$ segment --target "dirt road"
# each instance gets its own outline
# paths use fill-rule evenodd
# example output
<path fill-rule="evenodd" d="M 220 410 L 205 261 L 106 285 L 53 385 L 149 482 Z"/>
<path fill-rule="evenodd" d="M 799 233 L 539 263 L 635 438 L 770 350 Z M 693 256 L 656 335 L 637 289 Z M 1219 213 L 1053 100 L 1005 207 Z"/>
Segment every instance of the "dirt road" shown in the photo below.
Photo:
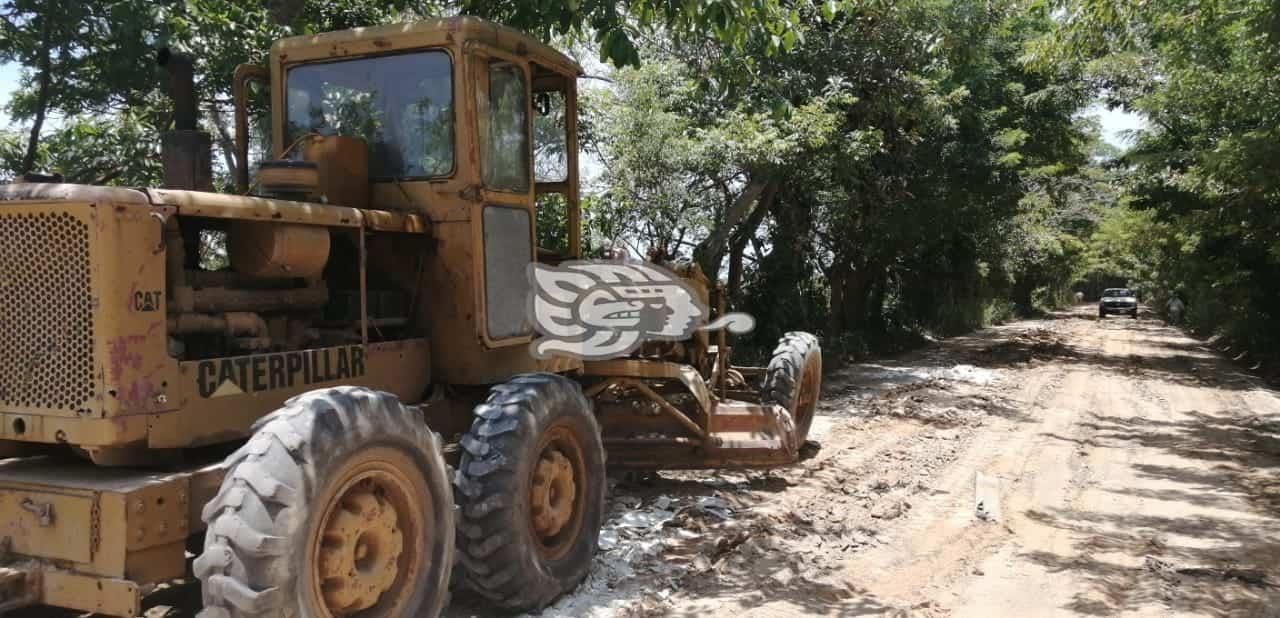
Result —
<path fill-rule="evenodd" d="M 1120 615 L 1151 616 L 1280 616 L 1280 397 L 1200 345 L 1154 319 L 1109 318 L 1103 322 L 1086 307 L 1048 319 L 1020 322 L 939 343 L 895 361 L 854 365 L 829 376 L 807 459 L 790 469 L 743 474 L 683 473 L 617 480 L 610 492 L 610 514 L 591 576 L 577 591 L 543 612 L 541 616 L 977 616 Z M 191 616 L 195 587 L 184 586 L 172 609 L 154 608 L 148 616 Z M 491 613 L 458 594 L 449 616 L 483 616 Z"/>
<path fill-rule="evenodd" d="M 1280 616 L 1280 398 L 1194 341 L 1152 319 L 1109 318 L 1103 322 L 1084 307 L 1049 319 L 1021 322 L 942 342 L 898 361 L 853 366 L 828 377 L 812 456 L 793 469 L 751 474 L 664 474 L 657 478 L 620 482 L 613 492 L 611 517 L 593 575 L 581 590 L 542 615 L 603 616 L 854 616 L 863 615 L 976 616 L 1115 615 Z M 462 601 L 453 615 L 478 614 Z"/>

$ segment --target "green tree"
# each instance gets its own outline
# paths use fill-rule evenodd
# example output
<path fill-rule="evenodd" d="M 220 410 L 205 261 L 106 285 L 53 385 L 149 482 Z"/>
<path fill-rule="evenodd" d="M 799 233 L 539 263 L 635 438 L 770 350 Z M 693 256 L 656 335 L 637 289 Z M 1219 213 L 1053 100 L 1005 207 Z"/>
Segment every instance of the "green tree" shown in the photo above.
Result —
<path fill-rule="evenodd" d="M 599 216 L 615 234 L 630 235 L 666 254 L 697 259 L 707 271 L 727 274 L 733 298 L 760 317 L 760 344 L 787 326 L 824 330 L 832 337 L 893 331 L 956 330 L 981 322 L 987 301 L 1010 294 L 1012 282 L 1021 277 L 1036 287 L 1065 287 L 1083 259 L 1083 242 L 1052 229 L 1060 203 L 1048 196 L 1088 163 L 1089 129 L 1073 118 L 1088 100 L 1089 90 L 1070 69 L 1045 70 L 1023 64 L 1025 45 L 1053 27 L 1046 9 L 1027 11 L 1024 3 L 908 2 L 886 5 L 870 2 L 845 5 L 843 12 L 800 11 L 790 54 L 770 54 L 764 46 L 743 51 L 719 43 L 659 35 L 641 45 L 649 65 L 617 74 L 618 88 L 598 98 L 592 122 L 607 172 L 604 195 L 611 206 Z M 1047 229 L 1042 242 L 1018 263 L 1008 240 L 1031 221 Z M 1025 197 L 1045 192 L 1043 207 Z"/>
<path fill-rule="evenodd" d="M 37 160 L 41 137 L 50 114 L 72 115 L 113 113 L 134 105 L 151 89 L 154 81 L 148 71 L 138 71 L 138 59 L 150 56 L 152 41 L 149 27 L 155 23 L 159 10 L 144 0 L 117 0 L 62 3 L 37 0 L 7 0 L 0 4 L 0 62 L 15 62 L 23 67 L 21 87 L 11 96 L 7 111 L 14 120 L 30 121 L 24 153 L 16 168 L 17 173 L 31 171 Z"/>
<path fill-rule="evenodd" d="M 1142 113 L 1149 125 L 1125 157 L 1127 200 L 1137 212 L 1125 214 L 1107 233 L 1115 237 L 1128 230 L 1156 240 L 1127 257 L 1159 296 L 1181 289 L 1193 327 L 1222 334 L 1260 351 L 1274 351 L 1280 343 L 1280 330 L 1273 327 L 1280 314 L 1280 182 L 1274 170 L 1280 146 L 1280 83 L 1273 77 L 1280 54 L 1280 15 L 1274 3 L 1261 0 L 1207 0 L 1193 3 L 1159 0 L 1140 4 L 1079 0 L 1058 3 L 1064 22 L 1036 46 L 1034 56 L 1038 63 L 1087 62 L 1089 80 L 1111 103 Z M 1112 262 L 1127 258 L 1110 256 Z"/>

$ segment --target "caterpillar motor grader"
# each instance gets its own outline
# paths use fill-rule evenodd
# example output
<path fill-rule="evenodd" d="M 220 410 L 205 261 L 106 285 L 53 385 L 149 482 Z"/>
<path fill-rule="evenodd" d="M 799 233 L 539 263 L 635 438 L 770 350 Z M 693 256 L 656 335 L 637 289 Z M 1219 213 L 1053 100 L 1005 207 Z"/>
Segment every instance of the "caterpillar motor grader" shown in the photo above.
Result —
<path fill-rule="evenodd" d="M 235 76 L 237 192 L 211 191 L 210 137 L 198 131 L 190 57 L 161 51 L 174 103 L 174 126 L 161 140 L 165 188 L 125 188 L 66 184 L 33 174 L 0 188 L 0 507 L 0 612 L 39 603 L 116 616 L 137 616 L 157 586 L 193 575 L 200 580 L 204 617 L 436 615 L 455 581 L 508 610 L 544 606 L 582 580 L 589 569 L 604 511 L 605 463 L 646 469 L 772 466 L 796 461 L 816 405 L 821 369 L 817 340 L 803 332 L 786 335 L 767 367 L 731 367 L 724 332 L 647 344 L 621 358 L 593 360 L 531 354 L 528 267 L 580 257 L 575 62 L 524 34 L 473 18 L 452 18 L 287 38 L 272 46 L 268 66 L 241 66 Z M 723 313 L 722 293 L 694 268 L 681 270 L 691 287 Z"/>

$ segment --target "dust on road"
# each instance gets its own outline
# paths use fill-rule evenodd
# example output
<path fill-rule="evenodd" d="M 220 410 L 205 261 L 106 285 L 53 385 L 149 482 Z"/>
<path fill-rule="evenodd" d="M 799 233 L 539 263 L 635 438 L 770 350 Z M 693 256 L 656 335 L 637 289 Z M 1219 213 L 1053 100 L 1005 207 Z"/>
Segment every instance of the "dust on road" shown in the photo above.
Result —
<path fill-rule="evenodd" d="M 1042 320 L 1020 322 L 945 341 L 894 361 L 854 365 L 828 376 L 807 459 L 785 470 L 744 473 L 677 473 L 613 479 L 608 520 L 591 575 L 579 589 L 540 614 L 544 616 L 984 616 L 1102 615 L 1169 616 L 1280 616 L 1280 401 L 1275 393 L 1189 338 L 1153 319 L 1111 318 L 1101 321 L 1084 307 Z M 460 593 L 448 616 L 486 616 L 489 612 Z M 148 615 L 190 616 L 190 608 L 160 608 Z"/>
<path fill-rule="evenodd" d="M 1084 307 L 1042 320 L 1020 322 L 945 341 L 897 361 L 852 366 L 828 377 L 815 437 L 820 446 L 814 455 L 791 469 L 749 474 L 664 473 L 658 478 L 618 483 L 605 546 L 587 585 L 542 615 L 603 616 L 730 616 L 857 615 L 974 616 L 1113 615 L 1280 616 L 1280 402 L 1275 393 L 1187 337 L 1153 319 L 1108 318 L 1102 322 Z M 463 603 L 454 615 L 477 614 Z"/>

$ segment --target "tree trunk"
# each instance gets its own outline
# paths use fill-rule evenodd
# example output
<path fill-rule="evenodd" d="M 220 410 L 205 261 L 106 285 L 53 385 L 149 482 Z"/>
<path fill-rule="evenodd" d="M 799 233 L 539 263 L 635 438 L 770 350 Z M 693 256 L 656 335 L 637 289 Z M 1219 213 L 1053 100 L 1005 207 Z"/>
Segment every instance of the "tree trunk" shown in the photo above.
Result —
<path fill-rule="evenodd" d="M 827 328 L 830 335 L 837 336 L 845 332 L 845 312 L 847 282 L 849 270 L 846 264 L 841 262 L 832 265 L 827 274 L 828 283 L 830 291 Z"/>
<path fill-rule="evenodd" d="M 51 51 L 52 43 L 50 33 L 50 26 L 51 18 L 42 15 L 40 56 L 38 61 L 37 92 L 36 108 L 26 150 L 19 173 L 24 174 L 32 171 L 35 164 L 42 129 L 51 95 Z"/>
<path fill-rule="evenodd" d="M 871 280 L 866 265 L 856 266 L 846 260 L 833 265 L 827 277 L 830 287 L 830 297 L 828 321 L 831 334 L 837 335 L 856 330 L 865 319 Z"/>
<path fill-rule="evenodd" d="M 211 106 L 209 110 L 209 117 L 217 131 L 219 148 L 222 152 L 229 176 L 233 179 L 238 178 L 238 165 L 248 164 L 237 160 L 237 152 L 235 140 L 231 136 L 221 112 L 216 106 Z"/>
<path fill-rule="evenodd" d="M 707 237 L 695 247 L 693 254 L 694 259 L 702 268 L 704 273 L 711 279 L 717 278 L 730 234 L 741 221 L 749 215 L 761 196 L 772 183 L 753 179 L 726 209 L 724 216 Z"/>
<path fill-rule="evenodd" d="M 883 332 L 886 326 L 883 309 L 888 285 L 887 277 L 883 270 L 874 274 L 874 280 L 870 288 L 868 302 L 866 306 L 868 324 L 877 331 Z"/>
<path fill-rule="evenodd" d="M 738 300 L 743 270 L 743 255 L 748 241 L 752 239 L 767 213 L 770 209 L 777 193 L 777 186 L 772 184 L 761 197 L 759 205 L 753 210 L 746 220 L 734 233 L 730 241 L 728 284 L 728 298 L 732 301 Z"/>
<path fill-rule="evenodd" d="M 856 330 L 865 322 L 868 297 L 870 289 L 870 278 L 865 268 L 856 268 L 851 271 L 846 279 L 844 310 L 842 320 L 845 327 L 848 331 Z"/>

